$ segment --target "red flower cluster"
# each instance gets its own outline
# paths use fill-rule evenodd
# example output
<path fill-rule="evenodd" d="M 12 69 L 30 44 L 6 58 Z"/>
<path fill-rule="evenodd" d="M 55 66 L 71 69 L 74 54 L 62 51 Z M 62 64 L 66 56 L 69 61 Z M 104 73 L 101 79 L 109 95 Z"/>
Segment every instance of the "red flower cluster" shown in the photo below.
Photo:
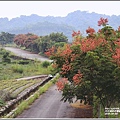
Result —
<path fill-rule="evenodd" d="M 75 60 L 78 55 L 79 54 L 71 54 L 71 62 Z"/>
<path fill-rule="evenodd" d="M 91 35 L 96 32 L 95 31 L 93 28 L 88 27 L 88 29 L 86 31 L 87 34 L 91 34 Z"/>
<path fill-rule="evenodd" d="M 55 48 L 53 45 L 52 47 L 48 49 L 48 50 L 44 53 L 48 56 L 52 55 L 53 52 L 54 54 Z"/>
<path fill-rule="evenodd" d="M 62 91 L 64 88 L 65 84 L 69 83 L 68 82 L 68 79 L 66 78 L 63 78 L 59 79 L 59 80 L 56 84 L 57 87 L 59 91 Z"/>
<path fill-rule="evenodd" d="M 78 71 L 78 73 L 73 76 L 73 80 L 76 85 L 80 83 L 83 75 L 80 73 L 80 71 Z"/>
<path fill-rule="evenodd" d="M 77 32 L 73 31 L 72 36 L 72 37 L 80 35 L 80 31 Z"/>
<path fill-rule="evenodd" d="M 116 50 L 116 54 L 111 57 L 116 61 L 119 66 L 120 64 L 120 48 L 117 48 Z"/>
<path fill-rule="evenodd" d="M 106 19 L 102 18 L 100 18 L 100 20 L 98 22 L 98 26 L 105 25 L 108 21 L 107 17 Z"/>
<path fill-rule="evenodd" d="M 97 39 L 93 39 L 89 38 L 87 39 L 86 39 L 82 41 L 81 42 L 81 49 L 83 52 L 87 52 L 88 51 L 93 50 L 98 46 L 101 44 L 104 44 L 102 45 L 106 44 L 106 41 L 105 40 L 101 38 Z"/>
<path fill-rule="evenodd" d="M 62 72 L 60 73 L 64 74 L 68 73 L 67 72 L 71 70 L 71 65 L 69 64 L 63 64 L 62 68 Z"/>
<path fill-rule="evenodd" d="M 64 51 L 63 49 L 60 55 L 61 56 L 65 56 L 66 57 L 70 55 L 71 55 L 72 51 L 69 44 L 66 44 Z"/>

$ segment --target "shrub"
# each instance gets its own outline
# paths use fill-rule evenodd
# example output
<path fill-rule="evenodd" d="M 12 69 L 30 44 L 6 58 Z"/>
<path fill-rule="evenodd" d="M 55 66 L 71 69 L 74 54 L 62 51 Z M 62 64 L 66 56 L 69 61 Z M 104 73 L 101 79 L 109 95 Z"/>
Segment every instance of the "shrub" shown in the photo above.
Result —
<path fill-rule="evenodd" d="M 47 61 L 43 61 L 45 62 L 42 62 L 42 67 L 43 67 L 47 68 L 50 64 L 51 63 Z"/>
<path fill-rule="evenodd" d="M 10 53 L 6 51 L 4 52 L 3 53 L 2 62 L 9 63 L 11 63 L 11 60 L 9 56 Z"/>
<path fill-rule="evenodd" d="M 2 62 L 9 63 L 11 63 L 11 59 L 8 57 L 4 58 L 2 58 Z"/>

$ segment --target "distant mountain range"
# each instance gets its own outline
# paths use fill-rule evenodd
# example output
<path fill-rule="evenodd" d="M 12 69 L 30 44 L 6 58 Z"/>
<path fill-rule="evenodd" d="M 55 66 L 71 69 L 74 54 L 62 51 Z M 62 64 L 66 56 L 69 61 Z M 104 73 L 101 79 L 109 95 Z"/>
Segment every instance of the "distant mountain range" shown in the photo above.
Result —
<path fill-rule="evenodd" d="M 82 31 L 80 32 L 84 34 L 85 34 L 85 31 L 89 26 L 95 29 L 96 30 L 100 29 L 99 28 L 97 25 L 97 21 L 101 18 L 100 17 L 108 18 L 109 24 L 115 29 L 117 29 L 120 24 L 120 14 L 119 16 L 113 15 L 111 16 L 103 14 L 93 13 L 95 12 L 90 13 L 86 11 L 82 11 L 78 10 L 70 13 L 65 17 L 60 17 L 46 16 L 46 17 L 35 15 L 37 14 L 33 14 L 29 16 L 22 15 L 19 17 L 14 18 L 10 20 L 6 17 L 7 18 L 0 18 L 0 32 L 8 32 L 14 34 L 20 34 L 32 33 L 36 34 L 40 36 L 47 35 L 53 32 L 63 32 L 68 38 L 70 42 L 72 39 L 71 35 L 73 30 L 77 31 L 78 30 Z"/>

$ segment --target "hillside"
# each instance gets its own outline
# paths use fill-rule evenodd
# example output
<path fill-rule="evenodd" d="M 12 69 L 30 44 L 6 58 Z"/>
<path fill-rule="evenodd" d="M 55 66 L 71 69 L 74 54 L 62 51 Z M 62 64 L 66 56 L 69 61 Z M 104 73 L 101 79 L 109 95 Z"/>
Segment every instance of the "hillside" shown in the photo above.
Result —
<path fill-rule="evenodd" d="M 70 42 L 72 39 L 71 34 L 73 30 L 80 30 L 84 35 L 85 33 L 85 31 L 89 26 L 95 29 L 96 30 L 98 30 L 97 22 L 100 18 L 101 17 L 108 18 L 109 22 L 110 25 L 115 29 L 117 29 L 118 26 L 120 26 L 120 14 L 119 16 L 113 15 L 112 16 L 101 14 L 94 13 L 90 13 L 86 11 L 82 11 L 78 10 L 70 13 L 65 17 L 60 17 L 46 16 L 46 17 L 35 15 L 37 14 L 33 14 L 29 16 L 22 15 L 19 17 L 14 18 L 10 20 L 6 17 L 7 18 L 0 18 L 0 32 L 4 31 L 5 32 L 9 32 L 13 34 L 27 33 L 30 32 L 36 34 L 40 36 L 49 34 L 52 32 L 63 32 L 68 38 Z"/>

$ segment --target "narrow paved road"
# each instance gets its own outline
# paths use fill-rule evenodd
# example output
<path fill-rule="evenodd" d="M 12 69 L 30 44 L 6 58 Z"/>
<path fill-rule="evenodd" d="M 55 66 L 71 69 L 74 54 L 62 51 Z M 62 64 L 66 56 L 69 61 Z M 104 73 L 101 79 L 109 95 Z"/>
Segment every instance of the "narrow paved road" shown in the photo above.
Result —
<path fill-rule="evenodd" d="M 36 59 L 42 61 L 50 61 L 51 63 L 51 60 L 45 57 L 41 56 L 37 54 L 32 53 L 24 50 L 22 50 L 18 48 L 8 47 L 4 47 L 5 49 L 10 51 L 17 55 L 18 56 L 25 58 L 32 59 Z"/>
<path fill-rule="evenodd" d="M 56 90 L 56 85 L 54 85 L 50 87 L 48 91 L 39 97 L 29 108 L 29 109 L 23 111 L 23 113 L 16 118 L 83 118 L 89 116 L 87 117 L 91 116 L 91 111 L 83 109 L 80 109 L 74 108 L 67 102 L 60 101 L 60 100 L 62 97 L 60 92 Z M 9 50 L 19 56 L 26 58 L 33 59 L 37 59 L 42 61 L 46 60 L 51 61 L 48 59 L 43 57 L 36 54 L 31 53 L 23 50 L 17 49 L 19 48 L 5 47 L 6 50 Z"/>
<path fill-rule="evenodd" d="M 74 115 L 74 111 L 75 111 L 73 107 L 71 107 L 69 103 L 65 102 L 67 103 L 62 102 L 64 101 L 60 101 L 61 97 L 61 93 L 60 92 L 56 90 L 56 85 L 52 85 L 54 86 L 51 86 L 49 90 L 47 92 L 40 96 L 40 98 L 35 101 L 29 108 L 30 109 L 25 110 L 22 114 L 17 117 L 18 118 L 73 118 L 75 114 Z"/>

